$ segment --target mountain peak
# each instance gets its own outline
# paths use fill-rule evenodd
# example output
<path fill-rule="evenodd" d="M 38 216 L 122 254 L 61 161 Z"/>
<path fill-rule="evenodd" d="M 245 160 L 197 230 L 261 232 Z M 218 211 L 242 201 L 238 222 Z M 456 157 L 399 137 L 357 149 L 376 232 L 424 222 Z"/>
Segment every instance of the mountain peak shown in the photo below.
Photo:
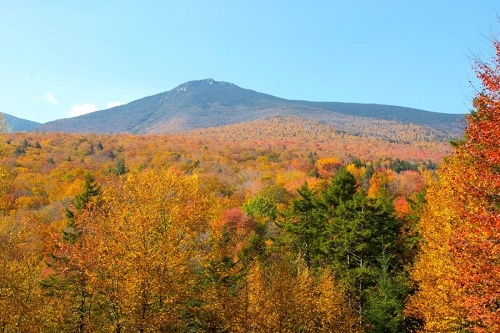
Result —
<path fill-rule="evenodd" d="M 354 133 L 358 133 L 365 122 L 359 120 L 359 117 L 427 126 L 448 133 L 461 135 L 463 130 L 463 115 L 454 115 L 438 114 L 426 111 L 393 106 L 347 103 L 295 101 L 285 99 L 243 88 L 228 82 L 206 79 L 185 82 L 169 91 L 140 99 L 118 107 L 73 118 L 51 122 L 38 127 L 38 131 L 58 131 L 108 133 L 126 132 L 130 133 L 151 134 L 166 133 L 208 127 L 240 123 L 270 116 L 297 116 L 317 121 L 322 121 L 343 128 L 352 127 Z"/>
<path fill-rule="evenodd" d="M 182 84 L 173 89 L 173 91 L 178 92 L 185 92 L 189 90 L 204 88 L 208 88 L 211 86 L 216 86 L 220 87 L 225 86 L 236 86 L 233 84 L 228 82 L 222 81 L 217 81 L 211 78 L 206 78 L 208 79 L 188 81 Z"/>

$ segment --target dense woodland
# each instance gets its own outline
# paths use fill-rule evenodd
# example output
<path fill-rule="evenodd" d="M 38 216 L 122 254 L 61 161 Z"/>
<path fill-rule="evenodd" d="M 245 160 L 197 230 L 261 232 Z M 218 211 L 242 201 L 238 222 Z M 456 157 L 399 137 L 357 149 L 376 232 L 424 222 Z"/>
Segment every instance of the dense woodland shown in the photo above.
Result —
<path fill-rule="evenodd" d="M 4 133 L 2 148 L 1 246 L 2 256 L 2 326 L 4 331 L 104 331 L 296 331 L 361 331 L 374 320 L 377 279 L 382 276 L 401 287 L 407 279 L 406 266 L 412 259 L 416 243 L 415 216 L 425 182 L 434 176 L 436 165 L 450 150 L 446 144 L 435 142 L 398 143 L 374 138 L 363 138 L 333 131 L 329 126 L 294 117 L 278 117 L 240 125 L 186 133 L 177 136 L 83 135 L 31 133 Z M 407 292 L 404 288 L 391 311 L 399 312 L 391 324 L 396 331 L 403 327 L 402 302 Z M 338 235 L 348 238 L 344 244 Z"/>
<path fill-rule="evenodd" d="M 449 145 L 436 140 L 421 140 L 418 130 L 405 134 L 409 137 L 398 141 L 349 135 L 313 121 L 292 117 L 275 117 L 243 124 L 162 136 L 149 136 L 3 132 L 1 142 L 0 179 L 0 332 L 498 332 L 500 328 L 500 235 L 499 230 L 500 156 L 500 43 L 495 43 L 497 55 L 492 63 L 477 62 L 477 71 L 484 88 L 475 100 L 464 139 Z"/>

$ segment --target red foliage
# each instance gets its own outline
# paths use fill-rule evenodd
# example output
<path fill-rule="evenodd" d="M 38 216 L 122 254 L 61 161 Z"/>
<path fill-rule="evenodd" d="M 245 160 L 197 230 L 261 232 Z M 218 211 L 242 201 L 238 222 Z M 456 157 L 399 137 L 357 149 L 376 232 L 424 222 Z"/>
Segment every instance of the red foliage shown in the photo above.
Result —
<path fill-rule="evenodd" d="M 240 207 L 235 207 L 228 209 L 224 210 L 220 218 L 222 225 L 226 227 L 228 231 L 235 232 L 239 231 L 248 232 L 253 228 L 254 224 L 252 221 Z"/>
<path fill-rule="evenodd" d="M 459 148 L 458 154 L 462 156 L 462 170 L 455 175 L 455 181 L 460 193 L 462 223 L 454 230 L 453 253 L 459 270 L 458 281 L 464 291 L 461 305 L 474 325 L 475 332 L 500 332 L 500 42 L 494 41 L 496 55 L 491 64 L 478 61 L 476 64 L 477 76 L 481 79 L 484 90 L 477 96 L 474 102 L 475 111 L 468 116 L 469 125 L 466 130 L 466 140 L 464 145 Z"/>

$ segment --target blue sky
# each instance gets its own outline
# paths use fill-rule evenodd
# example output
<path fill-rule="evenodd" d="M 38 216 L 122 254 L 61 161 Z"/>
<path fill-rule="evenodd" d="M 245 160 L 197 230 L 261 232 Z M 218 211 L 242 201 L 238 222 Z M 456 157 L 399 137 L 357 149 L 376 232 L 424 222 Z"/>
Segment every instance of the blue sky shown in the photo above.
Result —
<path fill-rule="evenodd" d="M 489 60 L 492 53 L 491 36 L 500 31 L 497 16 L 500 11 L 500 3 L 492 0 L 363 0 L 325 1 L 265 0 L 261 1 L 209 0 L 162 1 L 94 0 L 79 1 L 51 0 L 0 0 L 0 111 L 22 118 L 43 122 L 104 108 L 169 90 L 186 81 L 209 78 L 231 82 L 242 87 L 290 99 L 390 104 L 448 113 L 467 113 L 475 90 L 468 81 L 479 87 L 471 66 L 471 56 L 478 54 Z"/>

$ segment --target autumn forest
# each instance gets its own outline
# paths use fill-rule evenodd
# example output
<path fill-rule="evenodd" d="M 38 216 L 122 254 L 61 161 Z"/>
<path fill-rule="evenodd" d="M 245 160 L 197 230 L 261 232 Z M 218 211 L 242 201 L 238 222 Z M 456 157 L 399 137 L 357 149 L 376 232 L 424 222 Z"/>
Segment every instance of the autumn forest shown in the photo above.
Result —
<path fill-rule="evenodd" d="M 239 124 L 166 135 L 82 134 L 27 132 L 9 133 L 3 122 L 0 147 L 0 332 L 500 332 L 500 42 L 494 42 L 496 55 L 491 62 L 476 61 L 475 68 L 483 86 L 475 98 L 464 137 L 451 142 L 430 136 L 421 128 L 404 126 L 387 129 L 395 139 L 384 139 L 383 128 L 366 130 L 379 136 L 354 135 L 334 129 L 330 125 L 294 116 L 275 116 Z"/>

